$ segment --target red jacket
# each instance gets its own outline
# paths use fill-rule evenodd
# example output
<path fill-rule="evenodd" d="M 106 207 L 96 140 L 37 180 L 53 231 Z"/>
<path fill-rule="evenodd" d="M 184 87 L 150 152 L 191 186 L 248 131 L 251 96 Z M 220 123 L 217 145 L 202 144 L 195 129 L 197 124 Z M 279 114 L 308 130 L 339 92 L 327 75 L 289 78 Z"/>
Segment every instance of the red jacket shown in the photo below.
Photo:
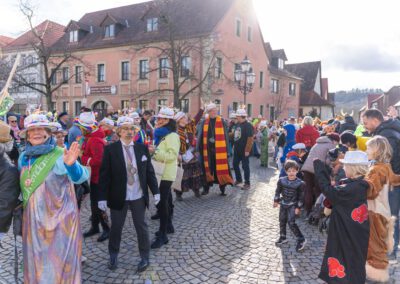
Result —
<path fill-rule="evenodd" d="M 320 136 L 319 132 L 316 129 L 316 128 L 310 125 L 307 125 L 297 131 L 296 134 L 296 143 L 304 143 L 306 147 L 308 147 L 310 148 L 316 144 L 316 141 Z"/>
<path fill-rule="evenodd" d="M 98 129 L 98 130 L 89 134 L 85 137 L 86 143 L 82 146 L 83 152 L 82 158 L 81 160 L 83 165 L 87 165 L 89 159 L 90 159 L 89 164 L 91 168 L 91 182 L 97 184 L 98 184 L 99 180 L 99 174 L 103 156 L 104 148 L 106 144 L 104 131 L 102 129 Z"/>

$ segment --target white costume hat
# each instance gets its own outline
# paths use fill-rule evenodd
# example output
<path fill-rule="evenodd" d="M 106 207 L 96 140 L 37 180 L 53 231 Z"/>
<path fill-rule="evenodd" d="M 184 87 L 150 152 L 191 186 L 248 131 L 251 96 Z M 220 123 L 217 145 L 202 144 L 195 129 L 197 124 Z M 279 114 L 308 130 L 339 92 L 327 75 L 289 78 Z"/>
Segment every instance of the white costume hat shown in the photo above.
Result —
<path fill-rule="evenodd" d="M 183 118 L 186 114 L 185 113 L 180 111 L 181 112 L 179 112 L 174 116 L 174 120 L 177 121 L 178 121 Z"/>
<path fill-rule="evenodd" d="M 104 118 L 100 123 L 100 124 L 107 125 L 114 127 L 115 125 L 114 121 L 108 118 Z"/>
<path fill-rule="evenodd" d="M 40 114 L 32 114 L 27 117 L 24 121 L 24 127 L 25 129 L 20 132 L 19 135 L 21 138 L 25 138 L 26 136 L 27 131 L 34 128 L 44 128 L 53 131 L 56 127 L 51 125 L 46 115 Z"/>
<path fill-rule="evenodd" d="M 294 145 L 293 145 L 292 149 L 295 150 L 306 149 L 306 147 L 304 143 L 298 143 Z"/>
<path fill-rule="evenodd" d="M 369 165 L 368 156 L 365 152 L 359 151 L 349 151 L 347 152 L 346 153 L 344 159 L 340 159 L 339 161 L 344 164 L 355 165 Z"/>
<path fill-rule="evenodd" d="M 242 117 L 247 117 L 247 113 L 245 109 L 238 109 L 236 113 L 236 116 L 239 117 L 239 116 Z"/>
<path fill-rule="evenodd" d="M 133 119 L 139 119 L 140 117 L 138 113 L 136 112 L 132 112 L 128 114 L 129 117 Z"/>
<path fill-rule="evenodd" d="M 212 103 L 211 103 L 207 105 L 206 108 L 206 112 L 209 112 L 214 109 L 218 109 L 217 108 L 216 104 Z"/>
<path fill-rule="evenodd" d="M 165 107 L 161 109 L 156 117 L 159 118 L 174 119 L 174 113 L 173 109 L 166 107 Z"/>
<path fill-rule="evenodd" d="M 134 124 L 134 120 L 132 118 L 125 116 L 121 116 L 123 117 L 119 117 L 117 122 L 117 126 L 119 127 L 126 126 L 124 125 L 132 126 Z"/>
<path fill-rule="evenodd" d="M 231 119 L 235 119 L 236 117 L 236 113 L 235 112 L 231 112 L 229 118 Z"/>

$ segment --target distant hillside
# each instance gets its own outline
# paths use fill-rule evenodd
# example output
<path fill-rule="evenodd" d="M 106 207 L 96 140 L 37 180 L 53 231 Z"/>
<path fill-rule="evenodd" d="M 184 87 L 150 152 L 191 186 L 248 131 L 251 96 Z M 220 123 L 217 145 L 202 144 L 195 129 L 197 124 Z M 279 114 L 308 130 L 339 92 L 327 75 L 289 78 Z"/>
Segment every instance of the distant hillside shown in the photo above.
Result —
<path fill-rule="evenodd" d="M 340 91 L 335 94 L 335 112 L 339 115 L 342 108 L 344 112 L 351 113 L 353 110 L 355 118 L 358 117 L 358 113 L 361 108 L 367 104 L 367 98 L 369 94 L 380 94 L 384 92 L 380 89 L 354 89 L 350 91 Z"/>

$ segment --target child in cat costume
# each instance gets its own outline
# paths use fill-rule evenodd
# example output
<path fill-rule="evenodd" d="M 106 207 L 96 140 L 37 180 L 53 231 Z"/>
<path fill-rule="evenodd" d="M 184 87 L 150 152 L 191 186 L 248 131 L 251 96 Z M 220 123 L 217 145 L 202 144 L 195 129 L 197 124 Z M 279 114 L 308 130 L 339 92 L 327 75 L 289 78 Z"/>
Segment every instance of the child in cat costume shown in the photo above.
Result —
<path fill-rule="evenodd" d="M 380 136 L 376 136 L 367 142 L 367 153 L 372 165 L 369 170 L 365 178 L 369 185 L 367 196 L 368 200 L 368 206 L 370 226 L 370 233 L 366 266 L 366 273 L 368 279 L 379 282 L 385 282 L 389 280 L 389 264 L 387 256 L 393 249 L 394 241 L 393 237 L 394 227 L 394 218 L 392 218 L 389 203 L 388 194 L 392 187 L 400 185 L 400 175 L 395 175 L 392 170 L 390 162 L 392 154 L 392 150 L 388 141 L 385 137 Z"/>

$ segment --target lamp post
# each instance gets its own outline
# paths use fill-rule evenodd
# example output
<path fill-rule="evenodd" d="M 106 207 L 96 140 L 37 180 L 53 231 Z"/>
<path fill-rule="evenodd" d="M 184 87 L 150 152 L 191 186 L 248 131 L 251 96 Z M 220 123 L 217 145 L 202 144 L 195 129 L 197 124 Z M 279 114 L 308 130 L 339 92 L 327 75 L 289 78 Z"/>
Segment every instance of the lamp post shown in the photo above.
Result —
<path fill-rule="evenodd" d="M 240 65 L 241 69 L 235 70 L 235 80 L 237 84 L 238 89 L 243 93 L 244 97 L 244 103 L 245 107 L 247 107 L 246 102 L 246 95 L 252 91 L 256 76 L 252 69 L 251 63 L 247 56 L 246 56 L 244 60 L 243 60 Z"/>

